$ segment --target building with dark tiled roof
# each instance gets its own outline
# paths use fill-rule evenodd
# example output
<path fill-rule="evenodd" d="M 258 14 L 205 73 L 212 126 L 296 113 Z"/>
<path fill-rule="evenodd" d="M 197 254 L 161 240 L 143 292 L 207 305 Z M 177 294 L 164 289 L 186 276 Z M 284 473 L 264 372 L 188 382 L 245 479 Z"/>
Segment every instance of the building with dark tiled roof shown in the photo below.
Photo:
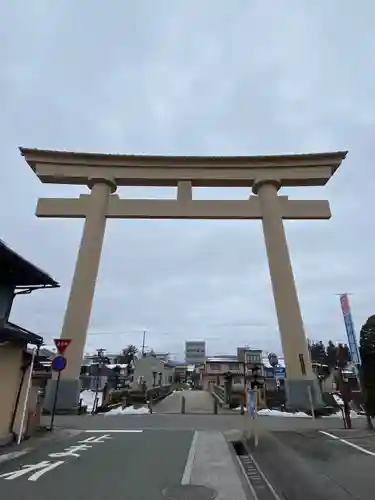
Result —
<path fill-rule="evenodd" d="M 30 429 L 29 409 L 34 410 L 30 413 L 35 414 L 37 402 L 38 387 L 28 384 L 30 371 L 33 367 L 36 356 L 33 355 L 33 350 L 39 350 L 43 343 L 43 338 L 39 335 L 9 321 L 9 318 L 14 300 L 19 295 L 28 294 L 38 289 L 59 287 L 59 284 L 46 273 L 19 255 L 0 240 L 0 396 L 1 400 L 0 425 L 0 446 L 9 442 L 17 434 L 25 435 Z M 22 415 L 25 407 L 26 413 L 25 425 L 21 430 Z"/>

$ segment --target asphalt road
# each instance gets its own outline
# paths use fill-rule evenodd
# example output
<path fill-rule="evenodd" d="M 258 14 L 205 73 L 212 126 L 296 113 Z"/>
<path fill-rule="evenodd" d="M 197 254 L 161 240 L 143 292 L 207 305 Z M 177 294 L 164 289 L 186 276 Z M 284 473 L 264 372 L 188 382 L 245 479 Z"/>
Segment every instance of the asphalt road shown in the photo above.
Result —
<path fill-rule="evenodd" d="M 84 499 L 97 500 L 105 498 L 135 500 L 168 498 L 162 492 L 169 488 L 183 488 L 193 485 L 213 488 L 217 500 L 252 500 L 251 487 L 240 470 L 241 457 L 237 458 L 227 441 L 237 441 L 245 438 L 250 429 L 250 420 L 247 414 L 241 416 L 239 412 L 228 415 L 196 414 L 159 414 L 103 416 L 57 416 L 55 437 L 61 433 L 62 439 L 46 438 L 33 452 L 8 462 L 0 463 L 0 497 L 22 500 L 33 498 L 40 500 L 77 500 Z M 304 418 L 258 417 L 257 424 L 260 445 L 255 449 L 249 439 L 251 458 L 243 461 L 250 475 L 249 480 L 258 483 L 259 500 L 265 498 L 295 500 L 371 500 L 375 489 L 375 435 L 365 430 L 365 418 L 353 419 L 354 431 L 344 430 L 341 419 L 333 418 L 315 420 Z M 280 497 L 266 496 L 258 466 Z M 198 494 L 173 498 L 203 500 Z"/>
<path fill-rule="evenodd" d="M 78 500 L 111 498 L 115 499 L 126 498 L 130 500 L 152 499 L 158 500 L 163 498 L 162 491 L 168 486 L 181 483 L 193 434 L 191 431 L 181 431 L 172 435 L 167 431 L 150 431 L 125 433 L 113 432 L 110 428 L 107 432 L 83 432 L 68 440 L 47 446 L 21 458 L 2 465 L 0 469 L 0 489 L 2 497 L 23 500 L 33 498 L 62 500 L 68 498 Z M 44 461 L 46 468 L 42 476 L 36 477 L 44 469 L 35 469 L 23 474 L 9 474 L 38 464 L 42 466 Z"/>
<path fill-rule="evenodd" d="M 81 429 L 97 428 L 103 421 L 110 422 L 112 427 L 121 429 L 125 424 L 127 428 L 153 429 L 178 430 L 207 430 L 226 431 L 235 429 L 246 430 L 249 426 L 248 414 L 242 415 L 237 411 L 230 414 L 221 414 L 217 415 L 207 414 L 187 414 L 183 415 L 163 414 L 128 415 L 106 416 L 102 415 L 88 416 L 57 416 L 55 421 L 56 425 L 64 428 Z M 265 416 L 258 418 L 259 426 L 267 431 L 302 430 L 313 430 L 317 428 L 328 430 L 339 430 L 343 428 L 343 421 L 339 418 L 327 418 L 314 420 L 309 418 L 286 418 Z M 352 420 L 353 428 L 359 430 L 366 428 L 366 419 L 361 417 Z M 43 417 L 45 424 L 49 423 L 49 417 Z"/>
<path fill-rule="evenodd" d="M 259 433 L 259 444 L 256 449 L 251 440 L 248 441 L 251 454 L 278 492 L 281 498 L 286 498 L 290 500 L 355 500 L 370 500 L 374 499 L 375 483 L 375 433 L 364 430 L 348 430 L 340 429 L 329 431 L 318 429 L 312 430 L 288 430 Z"/>
<path fill-rule="evenodd" d="M 79 430 L 69 437 L 58 441 L 47 441 L 34 451 L 19 458 L 0 464 L 0 484 L 1 498 L 52 500 L 97 500 L 105 498 L 136 500 L 161 500 L 167 498 L 163 493 L 169 488 L 180 490 L 194 485 L 205 489 L 210 488 L 215 492 L 217 500 L 245 500 L 249 498 L 246 484 L 234 455 L 221 432 L 209 431 L 143 429 L 138 424 L 138 429 L 129 429 L 126 423 L 129 419 L 123 419 L 122 428 L 114 424 L 117 420 L 109 418 L 99 420 L 87 418 L 87 422 L 95 421 L 99 424 L 96 429 Z"/>
<path fill-rule="evenodd" d="M 183 391 L 178 391 L 171 394 L 154 406 L 154 412 L 157 414 L 181 414 L 182 399 L 185 398 L 185 409 L 186 413 L 195 414 L 214 414 L 214 399 L 210 392 L 201 390 L 202 391 L 193 391 L 185 390 Z"/>

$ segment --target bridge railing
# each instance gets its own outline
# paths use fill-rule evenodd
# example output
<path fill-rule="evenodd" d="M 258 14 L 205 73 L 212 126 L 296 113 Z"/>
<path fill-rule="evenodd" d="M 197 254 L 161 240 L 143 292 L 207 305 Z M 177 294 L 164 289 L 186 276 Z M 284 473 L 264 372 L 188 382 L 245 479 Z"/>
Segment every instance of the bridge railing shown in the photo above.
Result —
<path fill-rule="evenodd" d="M 172 385 L 162 385 L 164 386 L 160 386 L 148 389 L 146 392 L 146 397 L 147 401 L 151 400 L 158 401 L 164 398 L 173 392 L 172 387 Z"/>
<path fill-rule="evenodd" d="M 136 390 L 127 388 L 111 390 L 104 399 L 102 404 L 99 409 L 101 411 L 108 411 L 119 406 L 130 406 L 134 404 L 145 404 L 151 401 L 155 404 L 173 392 L 171 385 L 155 386 L 145 390 Z"/>
<path fill-rule="evenodd" d="M 220 406 L 222 406 L 226 404 L 226 402 L 225 389 L 222 387 L 217 385 L 213 385 L 211 388 L 211 392 L 214 399 L 216 399 Z"/>
<path fill-rule="evenodd" d="M 225 406 L 231 408 L 235 408 L 239 407 L 245 403 L 245 391 L 243 387 L 239 388 L 234 388 L 230 391 L 229 395 L 227 395 L 224 387 L 216 385 L 212 385 L 211 390 L 212 396 L 217 400 L 220 406 Z M 263 399 L 259 394 L 259 407 L 261 408 L 265 407 Z"/>

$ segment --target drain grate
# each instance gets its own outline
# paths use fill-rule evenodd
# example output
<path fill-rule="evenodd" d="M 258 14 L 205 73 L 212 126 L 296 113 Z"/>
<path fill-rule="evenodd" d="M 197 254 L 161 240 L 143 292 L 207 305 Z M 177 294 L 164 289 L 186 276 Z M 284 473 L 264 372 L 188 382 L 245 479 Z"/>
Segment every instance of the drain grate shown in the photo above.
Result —
<path fill-rule="evenodd" d="M 205 486 L 197 485 L 174 485 L 176 486 L 171 486 L 163 490 L 163 496 L 168 500 L 214 500 L 216 497 L 216 491 L 213 489 Z"/>
<path fill-rule="evenodd" d="M 254 497 L 260 500 L 279 500 L 279 497 L 267 481 L 263 473 L 259 469 L 252 457 L 247 451 L 245 446 L 242 441 L 237 441 L 232 443 L 239 462 L 241 465 L 243 471 L 247 478 Z"/>

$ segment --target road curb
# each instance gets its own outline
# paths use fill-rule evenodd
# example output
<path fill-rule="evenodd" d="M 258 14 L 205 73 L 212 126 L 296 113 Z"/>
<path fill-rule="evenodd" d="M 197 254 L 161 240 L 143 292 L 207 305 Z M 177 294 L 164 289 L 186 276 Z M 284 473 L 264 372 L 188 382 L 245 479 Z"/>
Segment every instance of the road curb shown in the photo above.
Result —
<path fill-rule="evenodd" d="M 0 465 L 7 462 L 25 455 L 33 451 L 35 449 L 33 448 L 26 448 L 26 449 L 14 451 L 8 453 L 0 454 Z"/>

